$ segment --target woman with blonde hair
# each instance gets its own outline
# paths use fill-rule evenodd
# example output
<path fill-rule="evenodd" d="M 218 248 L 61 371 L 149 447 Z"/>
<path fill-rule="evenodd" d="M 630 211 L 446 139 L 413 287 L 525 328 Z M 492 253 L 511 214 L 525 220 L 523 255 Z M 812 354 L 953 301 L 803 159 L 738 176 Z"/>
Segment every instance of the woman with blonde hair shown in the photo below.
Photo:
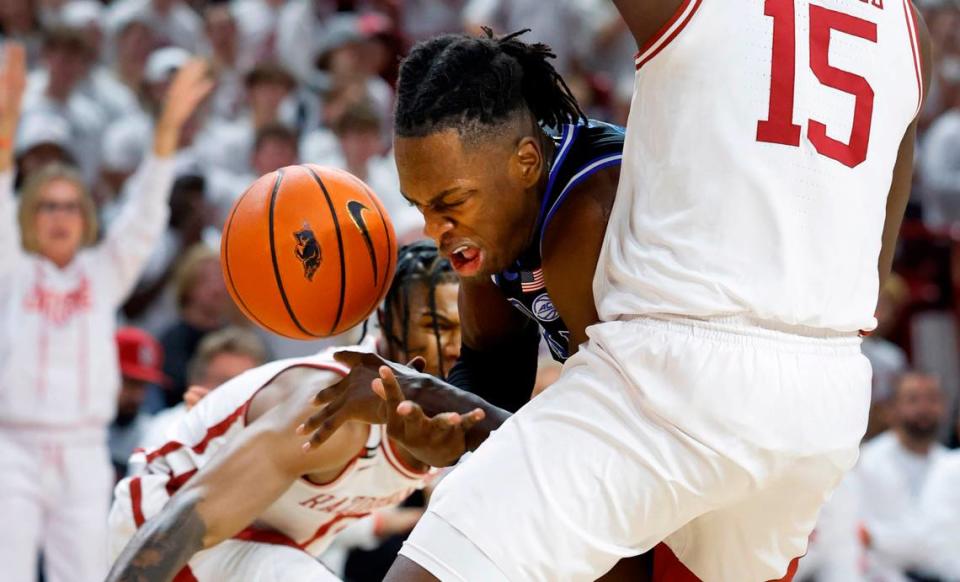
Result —
<path fill-rule="evenodd" d="M 4 319 L 0 329 L 0 514 L 11 527 L 0 528 L 0 561 L 6 582 L 34 581 L 38 551 L 42 549 L 48 582 L 90 582 L 102 580 L 106 572 L 106 520 L 112 476 L 106 444 L 106 429 L 114 415 L 120 378 L 114 337 L 117 310 L 133 286 L 166 225 L 174 167 L 173 156 L 181 128 L 211 88 L 203 62 L 195 61 L 183 67 L 169 91 L 164 112 L 154 132 L 153 151 L 134 177 L 130 199 L 99 242 L 95 208 L 89 192 L 76 170 L 60 165 L 48 166 L 26 179 L 18 211 L 13 192 L 13 151 L 25 78 L 24 50 L 18 43 L 5 43 L 0 71 L 0 316 Z"/>

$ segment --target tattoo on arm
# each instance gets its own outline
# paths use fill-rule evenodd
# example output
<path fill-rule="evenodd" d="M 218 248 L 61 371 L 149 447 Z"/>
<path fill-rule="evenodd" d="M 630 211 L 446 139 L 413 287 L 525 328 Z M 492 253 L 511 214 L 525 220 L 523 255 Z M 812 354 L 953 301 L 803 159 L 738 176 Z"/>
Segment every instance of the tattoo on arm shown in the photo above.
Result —
<path fill-rule="evenodd" d="M 196 552 L 202 550 L 206 527 L 196 509 L 199 497 L 187 494 L 173 498 L 162 512 L 145 523 L 127 545 L 113 566 L 106 582 L 170 582 Z"/>

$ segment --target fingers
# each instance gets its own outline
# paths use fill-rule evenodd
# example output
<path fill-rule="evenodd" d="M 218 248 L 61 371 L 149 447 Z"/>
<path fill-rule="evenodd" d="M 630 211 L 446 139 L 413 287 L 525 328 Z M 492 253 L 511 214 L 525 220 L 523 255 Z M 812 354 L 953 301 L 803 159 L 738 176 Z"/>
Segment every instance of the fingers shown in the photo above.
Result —
<path fill-rule="evenodd" d="M 379 370 L 381 385 L 384 390 L 384 398 L 387 402 L 390 409 L 395 409 L 405 398 L 394 373 L 388 366 L 381 366 Z"/>
<path fill-rule="evenodd" d="M 328 404 L 321 410 L 313 414 L 297 428 L 297 434 L 304 434 L 316 430 L 324 424 L 328 419 L 339 416 L 340 411 L 344 408 L 346 401 L 343 399 L 337 399 Z"/>
<path fill-rule="evenodd" d="M 477 408 L 472 411 L 462 416 L 461 427 L 465 432 L 470 430 L 474 426 L 485 418 L 485 411 L 479 408 Z"/>
<path fill-rule="evenodd" d="M 328 409 L 314 415 L 306 422 L 297 429 L 302 435 L 308 430 L 306 426 L 316 427 L 307 442 L 302 445 L 302 448 L 306 453 L 320 446 L 342 426 L 348 420 L 348 415 L 344 414 L 337 414 L 338 410 L 327 413 Z"/>

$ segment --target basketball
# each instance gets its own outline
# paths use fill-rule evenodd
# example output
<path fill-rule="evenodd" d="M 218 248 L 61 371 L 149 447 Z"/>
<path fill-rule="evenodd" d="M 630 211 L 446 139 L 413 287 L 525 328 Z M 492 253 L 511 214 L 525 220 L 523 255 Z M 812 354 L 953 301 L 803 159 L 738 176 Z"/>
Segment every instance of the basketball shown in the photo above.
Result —
<path fill-rule="evenodd" d="M 226 221 L 221 242 L 221 260 L 227 287 L 235 303 L 247 317 L 268 331 L 290 338 L 307 340 L 339 334 L 362 322 L 380 303 L 390 286 L 396 262 L 396 239 L 391 221 L 379 200 L 364 182 L 343 170 L 309 164 L 285 167 L 260 177 L 236 201 Z"/>

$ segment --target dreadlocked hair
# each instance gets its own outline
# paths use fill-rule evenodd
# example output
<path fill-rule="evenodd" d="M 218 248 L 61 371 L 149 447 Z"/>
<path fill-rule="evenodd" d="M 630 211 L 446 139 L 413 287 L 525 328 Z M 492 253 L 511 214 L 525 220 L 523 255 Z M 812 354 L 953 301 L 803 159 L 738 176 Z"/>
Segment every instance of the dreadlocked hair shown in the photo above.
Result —
<path fill-rule="evenodd" d="M 424 240 L 408 244 L 399 249 L 397 265 L 394 278 L 380 310 L 381 324 L 385 338 L 390 343 L 400 348 L 405 355 L 409 352 L 410 292 L 415 285 L 420 284 L 427 286 L 428 306 L 430 310 L 438 354 L 442 354 L 441 338 L 437 320 L 436 289 L 442 283 L 457 283 L 458 279 L 449 261 L 440 255 L 438 249 L 432 241 Z M 441 358 L 439 365 L 441 377 L 446 374 Z M 399 322 L 399 336 L 394 332 Z"/>
<path fill-rule="evenodd" d="M 542 43 L 527 44 L 517 38 L 531 29 L 524 29 L 502 37 L 495 37 L 491 29 L 484 27 L 485 37 L 449 34 L 416 44 L 401 66 L 397 90 L 395 125 L 399 137 L 423 137 L 439 131 L 454 129 L 463 137 L 473 138 L 512 119 L 517 113 L 526 109 L 541 126 L 554 128 L 566 123 L 576 123 L 587 118 L 563 79 L 548 61 L 556 57 L 550 47 Z"/>

